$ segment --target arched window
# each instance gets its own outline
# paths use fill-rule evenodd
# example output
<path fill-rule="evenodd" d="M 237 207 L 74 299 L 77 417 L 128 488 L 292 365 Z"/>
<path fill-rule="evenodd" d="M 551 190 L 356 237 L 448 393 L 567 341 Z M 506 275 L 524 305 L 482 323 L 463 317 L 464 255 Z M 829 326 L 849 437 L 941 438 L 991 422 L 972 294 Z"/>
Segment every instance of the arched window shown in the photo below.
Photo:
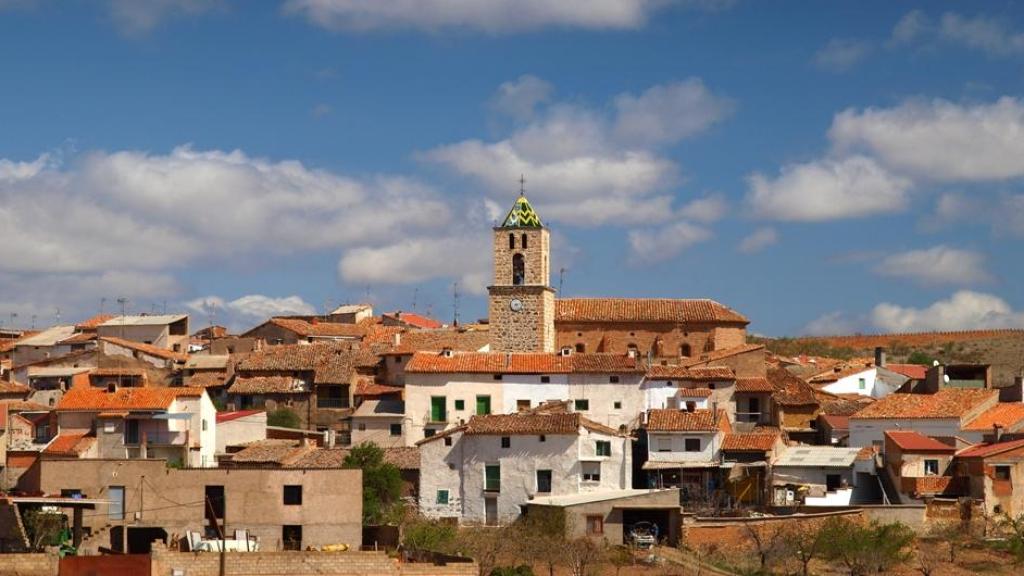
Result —
<path fill-rule="evenodd" d="M 510 233 L 509 236 L 509 249 L 514 249 L 515 247 L 515 237 L 514 233 Z"/>
<path fill-rule="evenodd" d="M 680 357 L 690 357 L 692 354 L 691 345 L 685 343 L 680 346 Z"/>
<path fill-rule="evenodd" d="M 627 346 L 627 354 L 631 355 L 633 357 L 637 357 L 638 355 L 638 346 L 634 343 L 629 343 Z"/>
<path fill-rule="evenodd" d="M 520 285 L 524 284 L 525 278 L 525 261 L 523 255 L 516 253 L 512 259 L 512 281 L 513 285 Z"/>
<path fill-rule="evenodd" d="M 528 238 L 526 233 L 521 234 L 521 245 L 522 249 L 527 249 L 528 247 Z"/>
<path fill-rule="evenodd" d="M 585 344 L 583 343 L 577 343 L 575 346 L 575 351 L 578 353 L 585 353 Z"/>

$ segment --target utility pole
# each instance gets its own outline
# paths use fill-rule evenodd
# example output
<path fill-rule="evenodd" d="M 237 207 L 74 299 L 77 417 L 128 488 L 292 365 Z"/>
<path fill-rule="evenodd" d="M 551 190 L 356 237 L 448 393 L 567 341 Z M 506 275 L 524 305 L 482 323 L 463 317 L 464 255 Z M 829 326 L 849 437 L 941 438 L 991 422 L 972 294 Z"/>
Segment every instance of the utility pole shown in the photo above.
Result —
<path fill-rule="evenodd" d="M 218 519 L 210 497 L 207 495 L 206 500 L 207 508 L 209 512 L 211 520 L 220 539 L 220 551 L 219 576 L 225 576 L 226 572 L 226 550 L 225 533 Z"/>
<path fill-rule="evenodd" d="M 126 305 L 129 300 L 125 297 L 120 297 L 116 299 L 119 305 L 121 310 L 120 327 L 120 338 L 124 341 L 125 333 L 125 319 Z M 119 353 L 118 358 L 119 371 L 118 369 L 118 387 L 119 389 L 123 387 L 123 374 L 124 370 L 123 365 L 123 356 Z"/>
<path fill-rule="evenodd" d="M 558 294 L 562 294 L 564 278 L 564 274 L 566 270 L 564 267 L 561 267 L 559 271 L 559 279 Z"/>
<path fill-rule="evenodd" d="M 458 283 L 457 281 L 453 283 L 453 326 L 458 327 L 459 323 L 459 309 L 458 311 L 459 302 Z"/>

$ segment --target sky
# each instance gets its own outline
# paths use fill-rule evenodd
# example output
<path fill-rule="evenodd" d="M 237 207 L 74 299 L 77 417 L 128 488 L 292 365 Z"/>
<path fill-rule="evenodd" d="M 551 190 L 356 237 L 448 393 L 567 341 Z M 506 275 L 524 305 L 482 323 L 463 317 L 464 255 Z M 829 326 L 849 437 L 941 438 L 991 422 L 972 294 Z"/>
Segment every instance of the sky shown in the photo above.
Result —
<path fill-rule="evenodd" d="M 753 334 L 786 335 L 1024 327 L 1024 7 L 1021 2 L 756 2 L 748 0 L 283 0 L 0 0 L 0 324 L 41 327 L 120 310 L 119 297 L 129 312 L 185 311 L 196 329 L 212 322 L 243 330 L 274 314 L 312 314 L 345 303 L 369 301 L 380 311 L 415 310 L 447 322 L 485 317 L 492 226 L 512 206 L 524 175 L 527 195 L 552 233 L 552 281 L 562 296 L 713 298 L 748 316 Z"/>

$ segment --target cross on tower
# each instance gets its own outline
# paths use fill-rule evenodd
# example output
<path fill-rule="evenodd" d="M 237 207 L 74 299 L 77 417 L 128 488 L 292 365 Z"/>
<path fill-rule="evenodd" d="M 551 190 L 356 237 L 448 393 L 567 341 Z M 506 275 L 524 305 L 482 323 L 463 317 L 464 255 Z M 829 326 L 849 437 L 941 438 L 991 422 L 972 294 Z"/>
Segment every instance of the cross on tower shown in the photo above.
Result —
<path fill-rule="evenodd" d="M 521 174 L 520 183 L 521 187 L 520 192 L 521 196 L 525 196 L 525 183 L 526 181 L 524 175 Z"/>

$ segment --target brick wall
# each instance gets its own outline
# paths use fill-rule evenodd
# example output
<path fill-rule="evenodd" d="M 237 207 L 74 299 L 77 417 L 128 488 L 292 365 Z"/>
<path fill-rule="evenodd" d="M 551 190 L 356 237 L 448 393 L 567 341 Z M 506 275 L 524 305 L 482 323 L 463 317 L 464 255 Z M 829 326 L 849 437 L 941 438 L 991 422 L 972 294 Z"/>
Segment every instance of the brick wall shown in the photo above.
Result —
<path fill-rule="evenodd" d="M 680 358 L 688 349 L 690 358 L 695 358 L 707 351 L 729 349 L 745 344 L 746 330 L 741 326 L 721 326 L 709 323 L 635 322 L 568 322 L 560 321 L 555 324 L 557 347 L 574 347 L 578 344 L 584 344 L 586 352 L 599 352 L 625 354 L 631 345 L 635 345 L 641 355 L 650 353 L 659 358 Z"/>
<path fill-rule="evenodd" d="M 27 553 L 25 554 L 6 554 L 0 555 L 0 576 L 56 576 L 58 572 L 58 559 L 55 554 L 43 553 Z"/>

